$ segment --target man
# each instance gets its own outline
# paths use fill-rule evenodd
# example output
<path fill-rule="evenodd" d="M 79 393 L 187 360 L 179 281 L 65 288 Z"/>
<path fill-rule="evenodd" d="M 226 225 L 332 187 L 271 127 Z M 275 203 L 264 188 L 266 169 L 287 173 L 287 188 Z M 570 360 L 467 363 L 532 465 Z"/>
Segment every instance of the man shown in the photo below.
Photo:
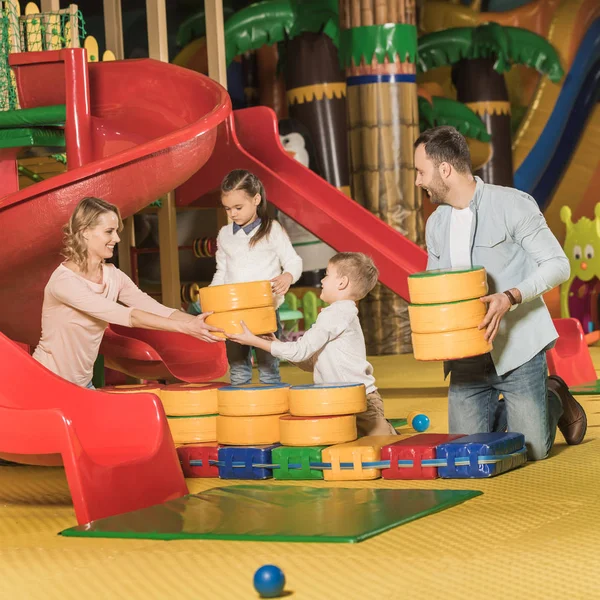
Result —
<path fill-rule="evenodd" d="M 481 179 L 472 175 L 469 150 L 465 138 L 453 127 L 438 127 L 424 132 L 415 143 L 416 185 L 424 189 L 438 207 L 428 220 L 426 230 L 429 269 L 468 268 L 481 265 L 486 269 L 490 292 L 480 299 L 488 305 L 486 316 L 479 329 L 486 328 L 485 338 L 493 341 L 493 352 L 482 356 L 452 361 L 445 363 L 445 374 L 451 373 L 449 392 L 449 432 L 467 434 L 503 430 L 506 425 L 508 430 L 524 434 L 530 459 L 538 460 L 546 458 L 554 442 L 557 424 L 569 444 L 578 444 L 583 440 L 587 425 L 585 413 L 559 378 L 547 378 L 546 350 L 552 347 L 558 336 L 541 295 L 565 281 L 570 273 L 569 262 L 532 197 L 515 189 L 485 184 Z M 501 393 L 505 402 L 497 402 Z"/>

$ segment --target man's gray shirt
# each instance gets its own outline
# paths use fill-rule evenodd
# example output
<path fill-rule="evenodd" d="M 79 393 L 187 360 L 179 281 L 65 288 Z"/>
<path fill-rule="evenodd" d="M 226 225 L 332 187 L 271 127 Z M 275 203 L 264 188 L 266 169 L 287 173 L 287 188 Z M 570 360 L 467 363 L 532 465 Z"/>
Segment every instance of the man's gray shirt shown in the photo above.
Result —
<path fill-rule="evenodd" d="M 471 232 L 471 257 L 473 266 L 483 266 L 486 270 L 490 294 L 517 288 L 522 294 L 522 304 L 505 314 L 493 343 L 492 358 L 498 375 L 502 375 L 522 365 L 555 341 L 558 336 L 550 315 L 541 295 L 568 279 L 570 272 L 569 261 L 557 240 L 550 230 L 535 200 L 527 194 L 512 188 L 486 184 L 476 176 L 476 190 L 469 207 L 474 215 Z M 450 225 L 452 206 L 440 205 L 428 220 L 426 227 L 428 258 L 427 270 L 452 268 L 450 256 Z"/>

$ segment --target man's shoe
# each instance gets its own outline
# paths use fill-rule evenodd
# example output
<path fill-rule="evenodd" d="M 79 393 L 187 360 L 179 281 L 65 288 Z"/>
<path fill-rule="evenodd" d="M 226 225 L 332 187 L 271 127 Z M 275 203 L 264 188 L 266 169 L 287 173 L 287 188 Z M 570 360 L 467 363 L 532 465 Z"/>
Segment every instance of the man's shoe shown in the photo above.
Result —
<path fill-rule="evenodd" d="M 548 390 L 557 395 L 561 402 L 563 407 L 563 413 L 558 422 L 558 427 L 569 445 L 576 445 L 581 443 L 585 436 L 587 428 L 587 418 L 584 410 L 569 391 L 568 387 L 561 377 L 554 375 L 548 376 Z"/>

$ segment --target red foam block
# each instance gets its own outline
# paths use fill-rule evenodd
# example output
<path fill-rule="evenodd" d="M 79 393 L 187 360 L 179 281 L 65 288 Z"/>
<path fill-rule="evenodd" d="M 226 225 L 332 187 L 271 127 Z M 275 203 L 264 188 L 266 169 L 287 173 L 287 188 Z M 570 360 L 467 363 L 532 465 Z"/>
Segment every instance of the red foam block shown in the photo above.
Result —
<path fill-rule="evenodd" d="M 425 459 L 432 459 L 436 458 L 435 448 L 439 445 L 465 436 L 461 434 L 420 434 L 381 448 L 381 460 L 390 460 L 391 466 L 381 471 L 382 477 L 388 479 L 434 479 L 438 477 L 438 467 L 423 467 L 421 461 Z M 413 467 L 398 467 L 398 460 L 413 460 Z"/>
<path fill-rule="evenodd" d="M 211 460 L 218 461 L 218 445 L 214 443 L 201 444 L 177 447 L 177 451 L 185 478 L 218 478 L 220 473 L 217 465 L 208 463 Z M 194 466 L 190 465 L 190 460 L 202 460 L 202 466 Z"/>

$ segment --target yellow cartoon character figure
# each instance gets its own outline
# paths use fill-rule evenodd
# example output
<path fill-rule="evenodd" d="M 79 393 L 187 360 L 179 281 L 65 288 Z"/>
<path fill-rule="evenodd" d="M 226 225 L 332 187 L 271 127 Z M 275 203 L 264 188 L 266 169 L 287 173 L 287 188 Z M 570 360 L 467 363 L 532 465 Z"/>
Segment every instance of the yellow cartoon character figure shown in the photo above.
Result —
<path fill-rule="evenodd" d="M 600 292 L 600 281 L 598 277 L 600 273 L 600 204 L 596 204 L 594 212 L 595 216 L 594 221 L 584 216 L 573 224 L 571 207 L 565 206 L 561 207 L 560 218 L 566 226 L 566 238 L 564 244 L 564 250 L 569 260 L 571 269 L 570 278 L 561 285 L 560 295 L 561 299 L 561 316 L 565 318 L 572 317 L 580 320 L 585 334 L 600 328 L 598 317 L 598 296 Z"/>

